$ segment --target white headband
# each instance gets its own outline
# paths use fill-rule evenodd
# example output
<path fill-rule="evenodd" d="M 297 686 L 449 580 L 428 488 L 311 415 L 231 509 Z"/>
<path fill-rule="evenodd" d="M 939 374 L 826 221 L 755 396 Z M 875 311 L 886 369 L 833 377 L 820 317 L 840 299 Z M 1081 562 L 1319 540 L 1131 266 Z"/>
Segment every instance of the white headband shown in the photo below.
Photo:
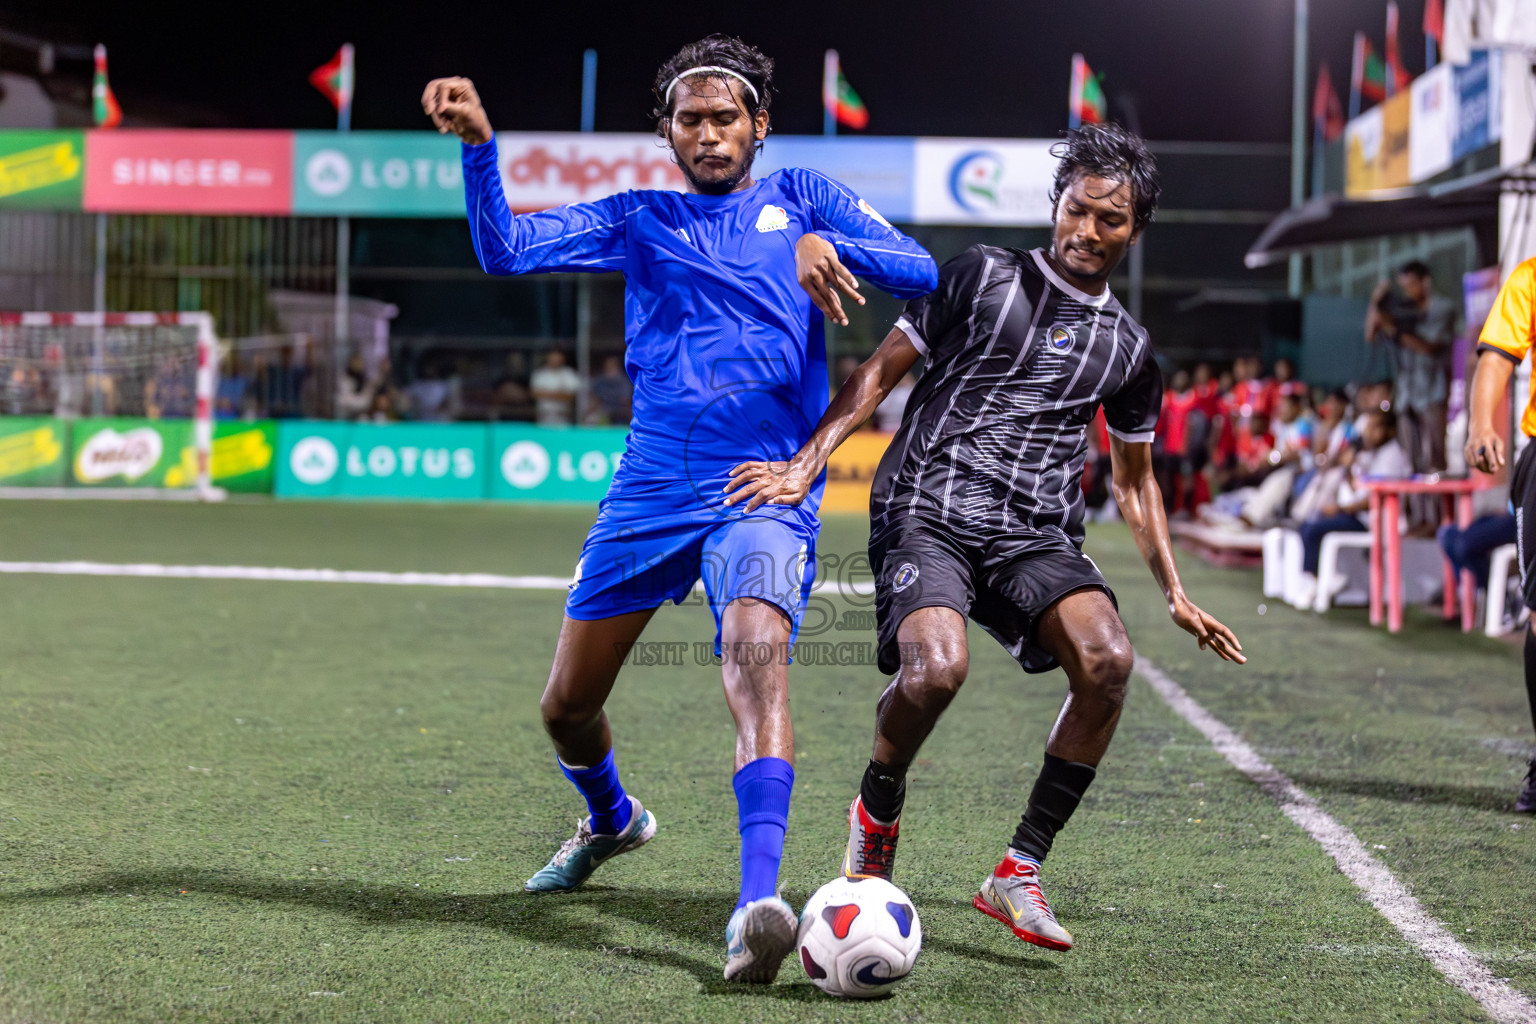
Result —
<path fill-rule="evenodd" d="M 739 73 L 728 68 L 717 66 L 702 66 L 690 69 L 680 73 L 669 83 L 664 94 L 664 104 L 669 103 L 674 88 L 684 79 L 691 76 L 703 73 L 717 74 L 729 76 L 741 81 L 751 96 L 754 103 L 759 102 L 758 92 L 749 80 Z"/>

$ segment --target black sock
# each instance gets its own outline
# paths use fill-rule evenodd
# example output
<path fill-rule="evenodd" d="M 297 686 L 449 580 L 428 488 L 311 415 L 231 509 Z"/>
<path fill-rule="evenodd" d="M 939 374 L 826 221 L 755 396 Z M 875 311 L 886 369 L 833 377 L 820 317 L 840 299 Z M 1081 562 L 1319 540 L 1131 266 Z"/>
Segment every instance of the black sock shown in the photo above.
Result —
<path fill-rule="evenodd" d="M 878 822 L 891 823 L 897 820 L 903 808 L 905 796 L 905 766 L 891 766 L 871 759 L 864 774 L 861 786 L 861 799 L 866 812 Z"/>
<path fill-rule="evenodd" d="M 1527 627 L 1524 649 L 1524 659 L 1525 681 L 1533 719 L 1533 725 L 1536 725 L 1536 635 Z"/>
<path fill-rule="evenodd" d="M 1013 849 L 1042 862 L 1051 848 L 1055 834 L 1063 827 L 1074 812 L 1086 790 L 1096 776 L 1096 769 L 1089 765 L 1067 761 L 1045 752 L 1042 767 L 1029 798 L 1026 810 L 1010 845 Z"/>

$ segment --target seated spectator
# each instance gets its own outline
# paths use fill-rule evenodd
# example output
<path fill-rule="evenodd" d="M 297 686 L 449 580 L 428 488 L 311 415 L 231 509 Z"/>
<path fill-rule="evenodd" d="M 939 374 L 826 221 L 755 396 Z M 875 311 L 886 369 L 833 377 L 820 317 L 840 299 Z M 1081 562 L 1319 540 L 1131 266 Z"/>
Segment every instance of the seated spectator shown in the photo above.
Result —
<path fill-rule="evenodd" d="M 424 422 L 450 422 L 458 417 L 460 406 L 459 381 L 458 375 L 446 376 L 442 364 L 434 358 L 423 363 L 420 376 L 406 388 L 402 396 L 402 403 L 409 411 L 413 419 Z"/>
<path fill-rule="evenodd" d="M 618 356 L 608 356 L 603 360 L 601 373 L 591 380 L 590 391 L 592 406 L 588 412 L 586 423 L 595 424 L 628 425 L 632 412 L 633 387 L 624 369 L 622 361 Z"/>
<path fill-rule="evenodd" d="M 337 419 L 352 420 L 365 419 L 372 410 L 375 396 L 381 388 L 389 370 L 389 360 L 381 360 L 373 377 L 367 374 L 364 360 L 361 354 L 354 353 L 349 359 L 337 389 L 335 414 Z"/>
<path fill-rule="evenodd" d="M 1451 523 L 1439 528 L 1439 545 L 1458 573 L 1469 571 L 1478 584 L 1478 590 L 1488 590 L 1488 562 L 1495 549 L 1514 542 L 1514 516 L 1510 512 L 1510 489 L 1506 483 L 1471 492 L 1471 522 L 1463 527 Z"/>
<path fill-rule="evenodd" d="M 536 422 L 542 425 L 572 425 L 575 421 L 575 400 L 581 389 L 581 377 L 575 370 L 567 365 L 564 352 L 557 348 L 546 352 L 544 365 L 535 370 L 530 381 L 530 388 L 536 404 Z"/>
<path fill-rule="evenodd" d="M 237 371 L 234 353 L 230 352 L 225 357 L 220 368 L 217 385 L 214 407 L 215 419 L 232 420 L 241 418 L 246 410 L 246 395 L 249 387 L 246 378 Z"/>
<path fill-rule="evenodd" d="M 143 396 L 145 415 L 151 419 L 174 418 L 188 418 L 192 416 L 195 404 L 195 370 L 187 360 L 168 355 L 160 361 L 155 374 L 144 386 Z"/>
<path fill-rule="evenodd" d="M 375 392 L 369 409 L 361 419 L 365 423 L 383 424 L 395 422 L 400 420 L 398 396 L 393 390 L 386 385 Z"/>
<path fill-rule="evenodd" d="M 1311 469 L 1315 424 L 1304 404 L 1305 388 L 1290 386 L 1281 395 L 1274 423 L 1274 441 L 1265 458 L 1269 465 L 1269 471 L 1244 506 L 1240 518 L 1249 528 L 1267 528 L 1284 515 L 1289 504 L 1299 475 L 1303 469 Z"/>
<path fill-rule="evenodd" d="M 916 375 L 909 371 L 891 390 L 876 409 L 872 419 L 874 430 L 886 433 L 893 433 L 900 427 L 906 406 L 917 380 Z"/>
<path fill-rule="evenodd" d="M 1347 470 L 1332 499 L 1324 502 L 1316 515 L 1303 522 L 1298 529 L 1303 546 L 1304 598 L 1300 603 L 1304 607 L 1310 604 L 1318 582 L 1316 578 L 1322 541 L 1331 532 L 1368 532 L 1369 494 L 1365 486 L 1367 479 L 1403 479 L 1412 475 L 1412 465 L 1406 453 L 1397 442 L 1395 419 L 1390 412 L 1377 410 L 1368 414 L 1358 447 L 1352 451 Z M 1397 530 L 1397 524 L 1389 524 L 1389 528 Z"/>
<path fill-rule="evenodd" d="M 1200 403 L 1200 397 L 1194 388 L 1188 371 L 1181 369 L 1174 372 L 1164 392 L 1163 404 L 1154 442 L 1154 465 L 1167 513 L 1187 512 L 1186 495 L 1192 476 L 1192 461 L 1189 456 L 1190 442 L 1189 424 Z"/>

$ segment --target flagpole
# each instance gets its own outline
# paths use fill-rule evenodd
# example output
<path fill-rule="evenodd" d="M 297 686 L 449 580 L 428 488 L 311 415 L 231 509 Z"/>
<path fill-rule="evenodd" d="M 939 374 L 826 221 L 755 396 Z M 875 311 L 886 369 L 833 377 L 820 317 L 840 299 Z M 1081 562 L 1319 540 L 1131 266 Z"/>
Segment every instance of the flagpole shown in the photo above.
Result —
<path fill-rule="evenodd" d="M 1304 202 L 1306 181 L 1306 87 L 1308 0 L 1295 0 L 1293 66 L 1293 105 L 1291 151 L 1291 206 L 1298 207 Z M 1288 261 L 1288 291 L 1291 297 L 1300 298 L 1302 291 L 1302 260 L 1300 254 L 1292 254 Z"/>
<path fill-rule="evenodd" d="M 588 409 L 588 390 L 591 379 L 591 275 L 579 273 L 576 277 L 576 369 L 582 385 L 575 396 L 575 423 L 580 424 L 585 421 Z M 597 70 L 597 50 L 588 47 L 583 54 L 581 132 L 588 133 L 595 131 L 595 82 Z"/>
<path fill-rule="evenodd" d="M 1350 99 L 1349 104 L 1349 120 L 1352 121 L 1359 116 L 1361 104 L 1361 86 L 1364 70 L 1363 66 L 1364 58 L 1362 42 L 1364 33 L 1357 31 L 1352 51 Z"/>
<path fill-rule="evenodd" d="M 833 137 L 836 133 L 836 95 L 837 77 L 840 65 L 839 53 L 834 49 L 825 50 L 822 94 L 824 118 L 824 135 Z"/>
<path fill-rule="evenodd" d="M 1072 59 L 1069 92 L 1069 130 L 1078 130 L 1081 126 L 1079 100 L 1082 90 L 1083 67 L 1084 60 L 1081 54 L 1074 53 Z"/>
<path fill-rule="evenodd" d="M 349 341 L 350 327 L 350 217 L 340 215 L 337 219 L 335 261 L 336 289 L 335 293 L 332 356 L 332 381 L 333 419 L 339 411 L 335 405 L 335 399 L 346 365 L 346 350 Z M 337 127 L 339 133 L 349 132 L 354 81 L 354 50 L 352 44 L 346 43 L 341 47 L 340 90 Z"/>

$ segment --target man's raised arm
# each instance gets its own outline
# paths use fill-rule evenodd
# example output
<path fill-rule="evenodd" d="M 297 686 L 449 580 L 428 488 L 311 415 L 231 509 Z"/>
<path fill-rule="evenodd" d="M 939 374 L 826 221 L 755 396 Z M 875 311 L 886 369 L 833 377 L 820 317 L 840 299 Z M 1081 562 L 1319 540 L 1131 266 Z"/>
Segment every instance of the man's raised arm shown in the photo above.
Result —
<path fill-rule="evenodd" d="M 490 122 L 471 80 L 463 77 L 435 79 L 427 85 L 422 98 L 423 109 L 441 133 L 454 133 L 461 139 L 466 205 L 473 244 L 481 266 L 488 274 L 507 275 L 555 271 L 593 271 L 622 270 L 625 254 L 623 198 L 611 197 L 591 203 L 576 203 L 537 213 L 513 216 L 501 184 L 495 141 Z"/>
<path fill-rule="evenodd" d="M 724 502 L 727 506 L 747 502 L 746 512 L 765 504 L 796 505 L 805 499 L 836 447 L 870 418 L 881 402 L 914 365 L 920 353 L 902 330 L 892 329 L 875 353 L 850 375 L 829 406 L 813 434 L 796 455 L 787 461 L 753 461 L 734 466 Z"/>

